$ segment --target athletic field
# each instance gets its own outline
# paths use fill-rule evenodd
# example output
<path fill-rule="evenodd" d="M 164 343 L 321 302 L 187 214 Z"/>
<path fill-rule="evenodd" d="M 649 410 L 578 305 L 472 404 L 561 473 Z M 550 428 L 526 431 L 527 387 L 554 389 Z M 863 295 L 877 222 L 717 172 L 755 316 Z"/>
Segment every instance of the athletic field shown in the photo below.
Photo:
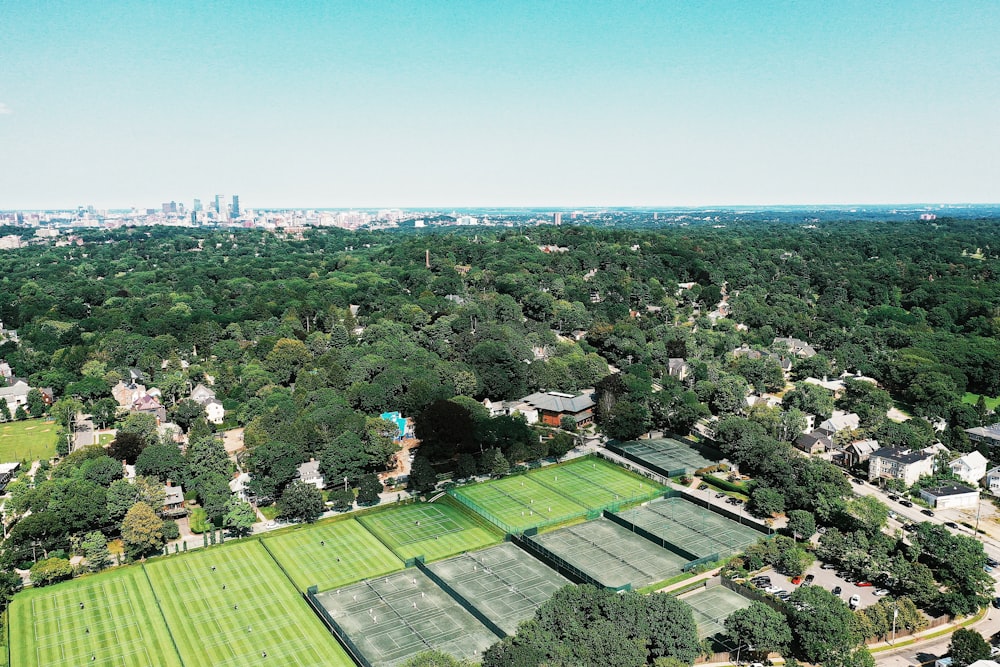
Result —
<path fill-rule="evenodd" d="M 456 497 L 468 499 L 485 516 L 493 523 L 512 532 L 517 532 L 532 527 L 549 524 L 585 515 L 588 509 L 535 480 L 530 473 L 491 481 L 460 488 L 453 491 Z"/>
<path fill-rule="evenodd" d="M 575 568 L 586 573 L 603 585 L 612 588 L 619 588 L 629 583 L 633 589 L 665 580 L 681 573 L 687 560 L 630 531 L 607 519 L 602 518 L 545 533 L 530 538 Z"/>
<path fill-rule="evenodd" d="M 619 516 L 664 540 L 702 557 L 718 553 L 722 557 L 738 552 L 762 538 L 763 533 L 681 498 L 676 497 L 657 500 L 635 509 L 618 512 Z"/>
<path fill-rule="evenodd" d="M 528 473 L 528 477 L 549 487 L 580 505 L 590 509 L 602 508 L 620 502 L 646 500 L 662 495 L 665 487 L 604 460 L 594 457 L 573 460 L 565 464 L 543 467 Z"/>
<path fill-rule="evenodd" d="M 513 635 L 521 622 L 533 616 L 536 609 L 550 598 L 554 592 L 572 582 L 510 542 L 484 550 L 465 554 L 432 564 L 429 568 L 489 619 L 507 633 Z"/>
<path fill-rule="evenodd" d="M 26 590 L 15 597 L 10 609 L 11 664 L 20 667 L 81 667 L 88 664 L 103 667 L 181 667 L 181 662 L 174 648 L 144 572 L 140 567 L 130 567 L 49 587 Z"/>
<path fill-rule="evenodd" d="M 418 503 L 396 506 L 359 516 L 358 520 L 402 560 L 423 555 L 428 562 L 499 542 L 503 538 L 498 532 L 464 509 L 452 505 L 450 499 L 442 499 L 434 503 Z"/>
<path fill-rule="evenodd" d="M 166 620 L 176 642 L 185 667 L 302 666 L 353 667 L 353 663 L 300 596 L 259 542 L 245 541 L 158 560 L 145 566 Z"/>
<path fill-rule="evenodd" d="M 264 544 L 303 593 L 309 586 L 316 585 L 321 591 L 403 569 L 404 563 L 363 526 L 354 519 L 347 519 L 319 525 L 307 525 L 291 532 L 264 539 Z"/>
<path fill-rule="evenodd" d="M 377 667 L 389 667 L 400 664 L 421 651 L 435 649 L 478 662 L 483 650 L 500 639 L 416 568 L 409 568 L 402 572 L 319 594 L 317 600 L 370 662 Z"/>
<path fill-rule="evenodd" d="M 718 462 L 712 458 L 713 454 L 707 449 L 691 443 L 682 442 L 672 438 L 654 439 L 633 441 L 617 445 L 618 448 L 639 460 L 650 464 L 672 475 L 677 474 L 691 473 L 699 469 L 713 465 Z"/>
<path fill-rule="evenodd" d="M 695 620 L 698 626 L 699 638 L 713 637 L 725 634 L 724 620 L 735 611 L 749 606 L 752 601 L 723 586 L 719 585 L 712 587 L 698 589 L 694 592 L 681 598 L 685 602 L 692 607 Z"/>
<path fill-rule="evenodd" d="M 52 420 L 33 419 L 17 422 L 9 422 L 0 424 L 0 461 L 7 462 L 45 460 L 52 458 L 56 452 L 56 436 L 57 426 Z"/>

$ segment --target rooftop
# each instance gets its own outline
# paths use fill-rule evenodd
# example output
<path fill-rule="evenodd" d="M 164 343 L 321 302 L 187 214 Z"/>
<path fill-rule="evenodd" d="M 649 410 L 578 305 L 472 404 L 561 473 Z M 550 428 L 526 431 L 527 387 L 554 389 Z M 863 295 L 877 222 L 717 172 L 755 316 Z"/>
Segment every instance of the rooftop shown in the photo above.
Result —
<path fill-rule="evenodd" d="M 943 485 L 938 487 L 926 488 L 922 490 L 922 492 L 938 498 L 958 495 L 962 495 L 974 493 L 978 493 L 978 490 L 966 486 L 955 484 L 950 485 Z"/>
<path fill-rule="evenodd" d="M 525 397 L 521 400 L 535 408 L 546 412 L 565 413 L 577 413 L 594 407 L 595 403 L 591 394 L 574 395 L 560 392 L 551 392 L 545 393 L 539 392 Z"/>
<path fill-rule="evenodd" d="M 871 456 L 889 460 L 906 465 L 922 461 L 934 455 L 920 451 L 912 451 L 908 448 L 890 447 L 883 447 L 873 452 Z"/>

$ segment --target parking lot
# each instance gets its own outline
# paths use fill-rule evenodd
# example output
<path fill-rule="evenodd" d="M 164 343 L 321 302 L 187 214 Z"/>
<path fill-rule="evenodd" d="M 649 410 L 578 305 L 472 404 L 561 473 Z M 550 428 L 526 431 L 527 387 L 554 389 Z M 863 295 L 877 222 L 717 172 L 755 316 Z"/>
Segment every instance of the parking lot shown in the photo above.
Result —
<path fill-rule="evenodd" d="M 803 576 L 803 581 L 808 574 L 814 575 L 815 579 L 811 585 L 820 587 L 832 592 L 834 588 L 838 586 L 842 589 L 838 597 L 846 603 L 856 593 L 860 598 L 859 608 L 864 608 L 876 603 L 880 598 L 874 595 L 878 587 L 860 587 L 838 576 L 837 571 L 832 569 L 823 570 L 821 562 L 817 561 L 808 568 Z M 770 577 L 772 585 L 792 593 L 800 586 L 791 583 L 791 579 L 773 570 L 767 570 L 760 574 Z"/>

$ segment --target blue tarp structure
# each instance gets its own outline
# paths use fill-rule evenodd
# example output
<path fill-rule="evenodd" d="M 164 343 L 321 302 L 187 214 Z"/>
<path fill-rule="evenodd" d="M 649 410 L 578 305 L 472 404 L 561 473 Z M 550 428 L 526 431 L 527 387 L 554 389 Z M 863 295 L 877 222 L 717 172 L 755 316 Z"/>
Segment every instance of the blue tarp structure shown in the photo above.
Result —
<path fill-rule="evenodd" d="M 393 412 L 385 412 L 380 415 L 381 419 L 393 422 L 396 424 L 399 430 L 397 436 L 396 434 L 395 439 L 401 439 L 407 436 L 407 419 L 402 417 L 400 412 L 395 411 Z"/>

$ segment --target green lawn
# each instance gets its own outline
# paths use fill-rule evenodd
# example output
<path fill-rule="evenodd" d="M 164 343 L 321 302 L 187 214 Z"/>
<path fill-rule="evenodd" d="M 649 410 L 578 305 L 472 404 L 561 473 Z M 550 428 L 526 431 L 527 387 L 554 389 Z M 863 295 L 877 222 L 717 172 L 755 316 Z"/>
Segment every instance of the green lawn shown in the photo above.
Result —
<path fill-rule="evenodd" d="M 40 419 L 34 419 L 17 422 L 9 422 L 0 424 L 0 462 L 5 462 L 45 460 L 53 457 L 56 452 L 57 425 L 52 421 Z"/>
<path fill-rule="evenodd" d="M 562 464 L 544 467 L 528 473 L 529 477 L 555 490 L 581 505 L 590 509 L 600 508 L 618 502 L 629 500 L 648 500 L 662 495 L 665 487 L 604 460 L 594 457 L 587 457 Z"/>
<path fill-rule="evenodd" d="M 457 497 L 467 498 L 477 505 L 485 515 L 491 516 L 514 530 L 521 530 L 587 514 L 588 508 L 575 502 L 537 481 L 529 473 L 481 483 L 459 488 L 452 491 Z"/>
<path fill-rule="evenodd" d="M 227 545 L 165 558 L 148 564 L 146 569 L 186 667 L 227 667 L 291 665 L 350 667 L 354 664 L 293 587 L 261 544 L 256 541 L 242 541 Z"/>
<path fill-rule="evenodd" d="M 103 667 L 181 667 L 181 661 L 175 650 L 145 574 L 140 567 L 130 567 L 49 587 L 28 590 L 16 595 L 10 610 L 11 663 L 20 667 L 79 667 L 83 665 L 95 665 Z"/>
<path fill-rule="evenodd" d="M 988 410 L 995 410 L 1000 404 L 1000 396 L 995 397 L 985 397 L 985 402 Z M 968 392 L 962 397 L 962 402 L 973 405 L 977 403 L 980 395 L 974 393 Z"/>
<path fill-rule="evenodd" d="M 402 560 L 424 555 L 426 561 L 432 561 L 500 542 L 503 535 L 469 511 L 452 503 L 450 498 L 444 497 L 433 503 L 418 503 L 388 507 L 383 510 L 362 515 L 357 519 L 393 551 Z"/>
<path fill-rule="evenodd" d="M 277 536 L 264 539 L 264 544 L 290 576 L 300 591 L 305 591 L 310 585 L 316 585 L 322 591 L 393 572 L 404 568 L 404 563 L 363 526 L 353 519 L 303 526 Z"/>

